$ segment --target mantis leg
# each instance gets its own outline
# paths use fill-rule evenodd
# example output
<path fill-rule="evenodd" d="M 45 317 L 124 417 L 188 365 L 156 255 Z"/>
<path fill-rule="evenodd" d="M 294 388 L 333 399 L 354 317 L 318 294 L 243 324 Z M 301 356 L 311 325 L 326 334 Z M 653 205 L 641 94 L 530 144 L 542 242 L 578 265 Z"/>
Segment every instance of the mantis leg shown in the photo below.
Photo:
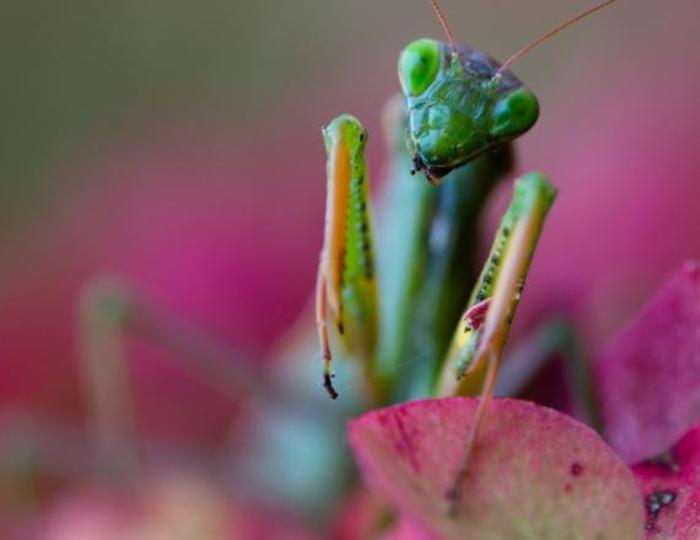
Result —
<path fill-rule="evenodd" d="M 78 315 L 79 341 L 82 346 L 81 352 L 83 383 L 87 396 L 88 409 L 92 417 L 101 464 L 109 469 L 117 468 L 122 473 L 135 473 L 139 462 L 136 442 L 133 398 L 123 343 L 129 303 L 129 294 L 123 286 L 115 281 L 98 281 L 87 287 L 81 295 Z"/>
<path fill-rule="evenodd" d="M 344 354 L 362 363 L 366 375 L 371 374 L 377 333 L 377 299 L 373 250 L 373 239 L 367 170 L 364 153 L 368 133 L 357 119 L 349 115 L 341 115 L 324 128 L 323 132 L 327 155 L 327 196 L 325 233 L 318 274 L 316 297 L 316 322 L 324 363 L 324 386 L 331 398 L 336 399 L 338 395 L 332 384 L 331 360 L 333 349 L 327 321 L 332 320 L 336 340 Z M 370 385 L 369 392 L 376 395 L 378 391 L 371 387 L 377 380 L 368 375 L 365 379 Z"/>
<path fill-rule="evenodd" d="M 132 394 L 124 345 L 127 335 L 137 336 L 162 346 L 174 354 L 168 356 L 178 362 L 180 367 L 224 395 L 237 399 L 251 391 L 263 392 L 273 399 L 285 399 L 284 392 L 273 386 L 261 372 L 253 367 L 255 363 L 243 361 L 241 352 L 234 350 L 207 334 L 176 318 L 141 301 L 136 293 L 123 283 L 113 279 L 102 278 L 88 285 L 81 296 L 78 324 L 82 349 L 82 369 L 88 404 L 95 425 L 98 447 L 104 463 L 111 468 L 116 467 L 133 472 L 138 462 Z"/>
<path fill-rule="evenodd" d="M 459 324 L 441 377 L 439 392 L 444 395 L 454 394 L 471 395 L 480 385 L 481 395 L 466 441 L 463 462 L 448 496 L 455 511 L 461 496 L 461 486 L 468 471 L 468 464 L 475 445 L 479 429 L 487 410 L 495 385 L 504 345 L 515 313 L 544 220 L 555 197 L 555 190 L 543 175 L 532 173 L 517 181 L 513 200 L 503 219 L 485 267 L 477 283 L 463 321 Z"/>
<path fill-rule="evenodd" d="M 546 216 L 555 198 L 554 188 L 544 176 L 534 173 L 526 176 L 516 182 L 513 199 L 501 222 L 486 263 L 474 288 L 462 320 L 455 331 L 438 383 L 437 394 L 442 395 L 476 395 L 484 382 L 490 351 L 495 350 L 499 359 L 519 301 L 533 254 Z"/>

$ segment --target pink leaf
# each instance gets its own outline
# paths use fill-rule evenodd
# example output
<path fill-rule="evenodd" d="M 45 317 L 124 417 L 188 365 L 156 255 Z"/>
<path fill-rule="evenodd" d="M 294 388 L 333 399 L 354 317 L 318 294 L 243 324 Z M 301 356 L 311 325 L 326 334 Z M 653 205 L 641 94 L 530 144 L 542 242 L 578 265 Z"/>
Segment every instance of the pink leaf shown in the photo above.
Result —
<path fill-rule="evenodd" d="M 637 465 L 633 468 L 644 497 L 647 517 L 646 526 L 648 539 L 665 539 L 688 540 L 700 538 L 700 426 L 697 426 L 684 436 L 670 451 Z"/>
<path fill-rule="evenodd" d="M 628 462 L 635 462 L 665 450 L 700 420 L 700 266 L 696 263 L 687 263 L 682 270 L 672 278 L 619 336 L 613 342 L 596 368 L 608 438 L 612 444 Z"/>
<path fill-rule="evenodd" d="M 372 412 L 350 423 L 350 438 L 355 454 L 370 485 L 399 509 L 444 538 L 476 539 L 563 538 L 637 539 L 643 536 L 643 507 L 632 473 L 593 430 L 565 415 L 527 402 L 507 399 L 492 401 L 479 437 L 456 518 L 448 516 L 449 504 L 446 495 L 461 464 L 465 440 L 478 400 L 457 398 L 413 402 Z"/>
<path fill-rule="evenodd" d="M 383 540 L 440 540 L 439 537 L 428 531 L 419 524 L 405 516 L 400 516 L 398 521 L 385 535 L 380 538 Z"/>

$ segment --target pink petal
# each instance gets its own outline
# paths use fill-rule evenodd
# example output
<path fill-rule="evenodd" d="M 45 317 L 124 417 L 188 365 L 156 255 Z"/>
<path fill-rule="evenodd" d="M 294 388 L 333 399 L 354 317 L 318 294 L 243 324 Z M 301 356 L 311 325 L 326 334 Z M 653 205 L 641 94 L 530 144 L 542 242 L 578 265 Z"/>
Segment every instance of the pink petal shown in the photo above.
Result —
<path fill-rule="evenodd" d="M 596 367 L 608 437 L 612 444 L 628 462 L 635 462 L 665 450 L 691 427 L 700 421 L 700 266 L 696 263 L 687 263 L 682 270 L 671 279 L 621 334 L 614 341 Z"/>
<path fill-rule="evenodd" d="M 439 537 L 430 532 L 410 518 L 405 516 L 401 516 L 398 521 L 382 538 L 382 540 L 439 540 Z"/>
<path fill-rule="evenodd" d="M 229 497 L 220 487 L 210 482 L 187 478 L 171 479 L 161 480 L 146 479 L 133 491 L 112 492 L 99 486 L 83 486 L 72 492 L 65 492 L 43 512 L 37 516 L 35 527 L 37 535 L 28 534 L 20 538 L 40 538 L 46 540 L 110 540 L 172 538 L 193 538 L 230 540 L 239 539 L 274 540 L 281 538 L 288 540 L 314 540 L 316 536 L 283 510 L 258 506 L 252 503 Z"/>
<path fill-rule="evenodd" d="M 532 132 L 517 142 L 522 171 L 545 169 L 560 191 L 538 248 L 515 324 L 525 328 L 559 313 L 573 318 L 590 347 L 600 347 L 629 319 L 672 270 L 700 252 L 700 212 L 696 209 L 700 193 L 698 174 L 700 135 L 697 125 L 696 97 L 700 91 L 700 71 L 687 74 L 687 59 L 672 53 L 674 45 L 667 41 L 663 44 L 647 40 L 626 43 L 631 55 L 655 66 L 655 70 L 644 70 L 620 55 L 615 63 L 608 57 L 595 59 L 587 49 L 579 58 L 569 58 L 570 65 L 588 66 L 597 76 L 582 76 L 581 70 L 566 70 L 556 85 L 539 88 L 543 117 Z M 600 80 L 619 81 L 620 85 L 600 85 Z M 499 208 L 494 204 L 492 219 L 497 222 Z M 688 9 L 697 10 L 695 2 L 685 2 Z"/>
<path fill-rule="evenodd" d="M 395 506 L 445 538 L 561 538 L 568 537 L 603 538 L 619 540 L 641 538 L 643 529 L 643 508 L 631 472 L 593 430 L 565 415 L 527 402 L 507 399 L 492 401 L 471 464 L 471 472 L 464 483 L 462 499 L 456 519 L 448 516 L 449 503 L 446 496 L 462 460 L 465 438 L 478 401 L 458 398 L 414 402 L 372 412 L 350 423 L 350 438 L 355 454 L 370 485 Z"/>
<path fill-rule="evenodd" d="M 648 539 L 668 539 L 687 540 L 700 538 L 700 425 L 688 433 L 668 452 L 656 458 L 637 465 L 633 468 L 645 500 L 647 516 L 646 528 Z"/>

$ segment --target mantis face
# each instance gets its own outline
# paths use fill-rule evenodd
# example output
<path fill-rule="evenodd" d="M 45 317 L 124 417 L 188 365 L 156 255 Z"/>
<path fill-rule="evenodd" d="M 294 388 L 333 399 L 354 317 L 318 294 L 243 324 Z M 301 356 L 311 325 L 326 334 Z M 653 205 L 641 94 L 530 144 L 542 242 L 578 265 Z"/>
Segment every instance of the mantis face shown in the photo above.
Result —
<path fill-rule="evenodd" d="M 460 46 L 453 53 L 449 45 L 430 39 L 419 39 L 409 44 L 399 56 L 398 70 L 408 117 L 408 146 L 413 156 L 415 169 L 424 171 L 430 180 L 438 179 L 452 170 L 469 162 L 491 147 L 513 140 L 530 129 L 538 119 L 539 107 L 536 97 L 509 71 L 497 74 L 499 64 L 482 52 Z"/>

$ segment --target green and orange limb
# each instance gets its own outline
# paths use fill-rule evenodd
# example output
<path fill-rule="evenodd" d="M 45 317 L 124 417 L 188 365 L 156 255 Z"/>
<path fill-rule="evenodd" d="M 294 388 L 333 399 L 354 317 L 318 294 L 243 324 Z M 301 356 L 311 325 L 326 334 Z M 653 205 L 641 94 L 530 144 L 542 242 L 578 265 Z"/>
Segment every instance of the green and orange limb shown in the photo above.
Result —
<path fill-rule="evenodd" d="M 467 437 L 464 461 L 449 496 L 455 506 L 459 500 L 461 484 L 467 472 L 467 467 L 477 435 L 493 391 L 505 342 L 522 292 L 533 255 L 547 214 L 557 193 L 545 176 L 538 173 L 530 173 L 516 182 L 514 196 L 498 230 L 494 244 L 484 269 L 478 281 L 466 312 L 467 316 L 460 323 L 444 367 L 439 393 L 443 395 L 474 395 L 476 388 L 481 387 L 481 397 Z"/>
<path fill-rule="evenodd" d="M 101 278 L 88 286 L 81 293 L 78 309 L 78 328 L 82 362 L 81 371 L 88 409 L 95 432 L 101 463 L 111 470 L 117 469 L 124 473 L 135 473 L 138 466 L 138 451 L 136 447 L 136 431 L 132 388 L 129 376 L 124 346 L 124 337 L 130 316 L 131 292 L 120 282 Z"/>
<path fill-rule="evenodd" d="M 335 328 L 335 336 L 345 354 L 360 360 L 368 371 L 374 354 L 377 332 L 377 300 L 368 178 L 364 152 L 367 140 L 367 131 L 357 119 L 349 115 L 341 115 L 328 124 L 323 131 L 327 157 L 327 196 L 324 239 L 319 268 L 316 295 L 316 321 L 324 362 L 324 387 L 334 400 L 338 395 L 332 383 L 332 350 L 330 328 Z"/>
<path fill-rule="evenodd" d="M 439 395 L 474 395 L 479 391 L 485 370 L 486 357 L 483 353 L 487 341 L 486 332 L 494 330 L 488 324 L 497 308 L 495 301 L 498 291 L 510 286 L 504 276 L 509 264 L 516 264 L 510 258 L 514 252 L 521 259 L 517 262 L 523 266 L 514 278 L 516 287 L 515 292 L 509 297 L 507 314 L 502 321 L 501 336 L 505 339 L 517 307 L 532 256 L 545 218 L 555 196 L 554 188 L 542 174 L 532 173 L 517 181 L 512 201 L 501 222 L 485 265 L 474 288 L 464 315 L 456 330 L 442 370 L 438 391 Z M 526 229 L 529 234 L 522 239 L 518 236 Z"/>
<path fill-rule="evenodd" d="M 139 466 L 139 451 L 131 381 L 125 347 L 127 338 L 134 337 L 160 347 L 168 353 L 167 358 L 177 367 L 226 397 L 237 400 L 251 392 L 260 392 L 287 410 L 294 406 L 292 393 L 259 370 L 244 351 L 233 348 L 187 322 L 146 302 L 137 291 L 119 279 L 107 277 L 98 277 L 88 283 L 81 292 L 77 320 L 82 366 L 81 371 L 90 415 L 102 464 L 109 470 L 136 473 Z"/>

